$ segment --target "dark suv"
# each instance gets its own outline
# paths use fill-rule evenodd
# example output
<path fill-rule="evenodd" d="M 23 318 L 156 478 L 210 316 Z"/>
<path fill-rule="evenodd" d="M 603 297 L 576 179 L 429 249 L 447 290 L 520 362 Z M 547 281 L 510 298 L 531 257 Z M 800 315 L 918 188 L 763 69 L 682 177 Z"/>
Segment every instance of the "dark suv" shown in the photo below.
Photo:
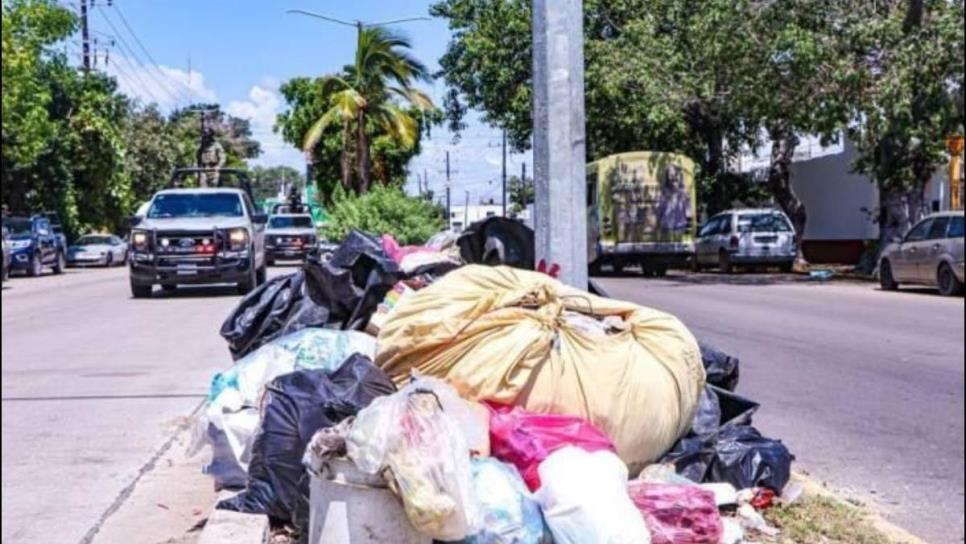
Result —
<path fill-rule="evenodd" d="M 14 271 L 23 270 L 30 276 L 38 276 L 42 274 L 44 267 L 50 267 L 56 275 L 62 273 L 66 267 L 66 249 L 63 244 L 63 238 L 54 232 L 47 218 L 42 215 L 28 216 L 12 216 L 3 218 L 3 226 L 9 233 L 7 242 L 9 246 L 10 256 L 9 270 Z"/>

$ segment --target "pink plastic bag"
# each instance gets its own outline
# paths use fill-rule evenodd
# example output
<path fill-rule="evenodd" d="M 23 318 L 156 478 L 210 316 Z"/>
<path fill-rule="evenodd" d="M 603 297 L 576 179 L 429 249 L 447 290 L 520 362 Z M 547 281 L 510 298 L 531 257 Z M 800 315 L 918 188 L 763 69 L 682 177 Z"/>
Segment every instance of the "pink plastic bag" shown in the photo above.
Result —
<path fill-rule="evenodd" d="M 435 251 L 423 246 L 400 246 L 396 239 L 391 234 L 384 234 L 381 238 L 383 249 L 397 264 L 401 264 L 404 257 L 417 253 L 431 253 Z"/>
<path fill-rule="evenodd" d="M 634 481 L 629 484 L 628 489 L 631 499 L 642 514 L 652 537 L 652 544 L 718 544 L 721 540 L 723 525 L 713 492 L 691 485 L 659 484 Z"/>
<path fill-rule="evenodd" d="M 519 408 L 487 402 L 487 406 L 490 410 L 490 441 L 492 456 L 517 467 L 531 491 L 536 491 L 541 486 L 538 470 L 540 463 L 556 451 L 567 446 L 574 446 L 589 452 L 605 450 L 617 452 L 608 437 L 586 420 L 572 416 L 536 414 Z"/>

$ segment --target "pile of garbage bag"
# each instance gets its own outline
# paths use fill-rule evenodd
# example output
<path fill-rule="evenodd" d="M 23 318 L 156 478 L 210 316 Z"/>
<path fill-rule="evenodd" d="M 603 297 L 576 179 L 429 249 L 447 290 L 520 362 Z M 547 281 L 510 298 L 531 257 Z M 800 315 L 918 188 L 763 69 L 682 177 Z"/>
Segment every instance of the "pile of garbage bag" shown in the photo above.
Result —
<path fill-rule="evenodd" d="M 758 511 L 779 500 L 789 481 L 793 456 L 781 442 L 763 436 L 751 423 L 758 404 L 737 394 L 739 360 L 696 340 L 684 324 L 667 313 L 571 288 L 533 269 L 532 256 L 520 255 L 513 228 L 503 220 L 482 223 L 459 238 L 442 234 L 425 246 L 400 247 L 393 238 L 352 233 L 327 261 L 310 261 L 296 273 L 273 280 L 241 301 L 221 328 L 236 364 L 213 378 L 207 404 L 199 419 L 196 446 L 210 445 L 212 458 L 206 468 L 218 488 L 240 489 L 240 493 L 219 503 L 218 508 L 268 515 L 274 524 L 291 527 L 304 543 L 319 544 L 325 516 L 340 509 L 316 506 L 323 497 L 352 495 L 352 486 L 372 485 L 367 492 L 389 494 L 391 509 L 422 542 L 473 544 L 707 544 L 742 542 L 743 534 L 774 534 Z M 350 484 L 331 479 L 347 467 L 365 476 Z M 529 269 L 464 263 L 512 261 Z M 340 507 L 347 524 L 352 521 L 351 500 Z M 350 485 L 336 494 L 323 491 L 339 485 Z"/>

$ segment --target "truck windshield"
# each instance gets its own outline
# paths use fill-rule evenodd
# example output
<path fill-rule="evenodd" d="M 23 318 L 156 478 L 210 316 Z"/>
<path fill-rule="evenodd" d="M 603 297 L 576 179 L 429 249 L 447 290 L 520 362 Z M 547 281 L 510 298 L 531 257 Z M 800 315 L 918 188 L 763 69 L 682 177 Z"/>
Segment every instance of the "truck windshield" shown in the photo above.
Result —
<path fill-rule="evenodd" d="M 739 216 L 738 223 L 738 231 L 742 233 L 750 232 L 755 233 L 789 232 L 792 230 L 790 225 L 783 215 L 776 213 L 762 213 L 760 214 L 751 214 Z"/>
<path fill-rule="evenodd" d="M 270 228 L 280 229 L 289 228 L 313 228 L 313 223 L 311 217 L 305 216 L 277 216 L 271 218 L 269 224 Z"/>
<path fill-rule="evenodd" d="M 12 218 L 10 219 L 4 219 L 2 224 L 8 231 L 10 235 L 14 236 L 19 235 L 30 234 L 32 229 L 31 221 L 28 219 Z"/>
<path fill-rule="evenodd" d="M 238 195 L 233 193 L 174 193 L 170 194 L 160 194 L 155 197 L 146 216 L 153 219 L 164 218 L 219 217 L 242 217 L 244 213 L 242 202 Z"/>

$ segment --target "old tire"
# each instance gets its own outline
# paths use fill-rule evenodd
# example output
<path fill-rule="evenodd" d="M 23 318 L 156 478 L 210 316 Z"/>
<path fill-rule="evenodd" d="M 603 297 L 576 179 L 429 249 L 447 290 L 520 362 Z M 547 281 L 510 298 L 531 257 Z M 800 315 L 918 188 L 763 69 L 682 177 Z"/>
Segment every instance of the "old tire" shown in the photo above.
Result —
<path fill-rule="evenodd" d="M 59 251 L 56 258 L 55 262 L 52 268 L 53 273 L 58 275 L 63 273 L 67 267 L 66 258 L 63 252 Z"/>
<path fill-rule="evenodd" d="M 130 281 L 130 285 L 132 296 L 137 299 L 149 298 L 152 296 L 153 286 L 150 284 L 143 284 L 135 282 L 132 277 Z"/>
<path fill-rule="evenodd" d="M 34 253 L 31 259 L 30 267 L 27 270 L 27 275 L 31 277 L 37 277 L 41 275 L 43 271 L 43 265 L 41 260 L 38 254 Z"/>
<path fill-rule="evenodd" d="M 879 277 L 881 290 L 886 291 L 894 291 L 899 288 L 899 284 L 895 281 L 890 261 L 884 259 L 880 264 L 880 270 Z"/>
<path fill-rule="evenodd" d="M 957 296 L 963 294 L 963 283 L 959 281 L 951 267 L 946 262 L 940 265 L 937 274 L 937 284 L 940 294 L 944 296 Z"/>
<path fill-rule="evenodd" d="M 732 274 L 734 271 L 734 267 L 731 262 L 731 258 L 730 253 L 722 249 L 719 253 L 719 268 L 722 274 Z"/>

